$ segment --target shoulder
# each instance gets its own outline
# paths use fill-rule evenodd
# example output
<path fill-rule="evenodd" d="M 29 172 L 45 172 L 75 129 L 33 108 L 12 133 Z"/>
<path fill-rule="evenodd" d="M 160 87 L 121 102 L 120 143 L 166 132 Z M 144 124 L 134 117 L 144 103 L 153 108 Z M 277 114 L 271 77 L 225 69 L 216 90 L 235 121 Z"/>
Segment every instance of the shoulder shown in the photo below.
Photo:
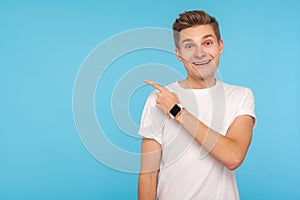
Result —
<path fill-rule="evenodd" d="M 176 91 L 180 89 L 180 87 L 177 81 L 175 82 L 174 82 L 165 86 L 165 88 L 169 90 L 170 91 Z"/>
<path fill-rule="evenodd" d="M 253 95 L 253 93 L 251 89 L 247 87 L 237 85 L 227 84 L 229 83 L 224 83 L 220 81 L 221 84 L 226 95 L 241 96 Z"/>

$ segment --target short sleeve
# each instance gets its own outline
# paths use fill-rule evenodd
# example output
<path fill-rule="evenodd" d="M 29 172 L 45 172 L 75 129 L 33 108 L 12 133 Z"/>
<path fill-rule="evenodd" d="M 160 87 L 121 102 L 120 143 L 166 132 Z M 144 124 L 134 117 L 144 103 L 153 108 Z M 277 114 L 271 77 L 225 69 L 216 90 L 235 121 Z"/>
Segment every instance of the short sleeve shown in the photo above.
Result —
<path fill-rule="evenodd" d="M 140 126 L 138 133 L 140 135 L 146 138 L 152 139 L 156 140 L 159 144 L 162 144 L 162 135 L 166 119 L 166 115 L 156 106 L 157 91 L 153 91 L 149 96 L 145 104 L 144 109 L 142 115 Z"/>
<path fill-rule="evenodd" d="M 241 103 L 238 110 L 236 114 L 236 117 L 242 115 L 248 115 L 253 117 L 255 121 L 255 125 L 256 123 L 255 106 L 255 102 L 253 93 L 250 88 L 246 88 L 246 90 L 245 94 L 242 99 Z"/>

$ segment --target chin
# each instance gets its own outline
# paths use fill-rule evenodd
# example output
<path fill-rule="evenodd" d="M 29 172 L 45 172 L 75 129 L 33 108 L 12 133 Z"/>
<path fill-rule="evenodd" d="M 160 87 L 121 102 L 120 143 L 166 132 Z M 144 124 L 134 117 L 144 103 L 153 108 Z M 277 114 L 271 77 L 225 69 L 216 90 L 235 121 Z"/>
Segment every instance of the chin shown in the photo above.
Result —
<path fill-rule="evenodd" d="M 215 77 L 215 71 L 200 70 L 196 70 L 199 71 L 193 75 L 195 75 L 195 77 L 202 79 L 206 79 L 204 80 L 210 79 Z"/>

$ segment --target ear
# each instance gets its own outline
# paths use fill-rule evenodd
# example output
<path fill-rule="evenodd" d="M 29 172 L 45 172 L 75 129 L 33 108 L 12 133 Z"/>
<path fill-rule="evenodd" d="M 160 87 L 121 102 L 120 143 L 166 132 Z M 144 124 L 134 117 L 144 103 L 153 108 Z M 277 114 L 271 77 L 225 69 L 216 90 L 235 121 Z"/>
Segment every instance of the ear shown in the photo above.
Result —
<path fill-rule="evenodd" d="M 219 42 L 219 46 L 220 54 L 224 53 L 223 52 L 224 43 L 222 39 L 220 39 Z"/>
<path fill-rule="evenodd" d="M 183 60 L 181 56 L 178 48 L 175 48 L 176 58 L 177 56 L 178 61 L 182 62 Z"/>

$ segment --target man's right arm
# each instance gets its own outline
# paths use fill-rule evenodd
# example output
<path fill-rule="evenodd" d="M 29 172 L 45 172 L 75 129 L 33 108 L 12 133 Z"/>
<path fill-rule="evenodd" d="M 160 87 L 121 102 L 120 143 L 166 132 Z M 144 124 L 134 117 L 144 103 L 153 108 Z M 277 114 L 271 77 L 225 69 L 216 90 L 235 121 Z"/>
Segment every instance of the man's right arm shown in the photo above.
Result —
<path fill-rule="evenodd" d="M 153 139 L 142 138 L 141 162 L 141 166 L 138 184 L 138 199 L 141 200 L 155 200 L 156 198 L 156 193 L 158 178 L 161 156 L 161 146 L 158 142 Z"/>

